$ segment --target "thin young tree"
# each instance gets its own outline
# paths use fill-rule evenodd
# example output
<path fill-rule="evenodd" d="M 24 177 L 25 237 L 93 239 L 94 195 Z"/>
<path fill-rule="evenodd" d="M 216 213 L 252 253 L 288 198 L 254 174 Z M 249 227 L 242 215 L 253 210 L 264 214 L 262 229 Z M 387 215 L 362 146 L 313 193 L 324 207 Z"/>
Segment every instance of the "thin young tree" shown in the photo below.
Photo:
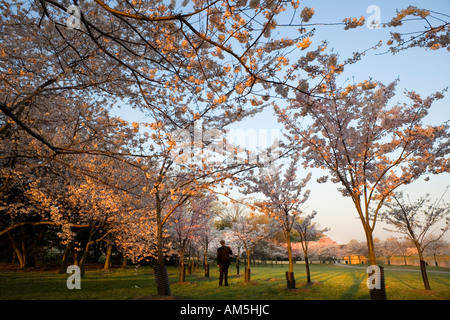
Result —
<path fill-rule="evenodd" d="M 310 214 L 305 217 L 298 217 L 296 222 L 294 224 L 294 229 L 298 232 L 299 238 L 302 248 L 304 254 L 306 271 L 307 283 L 311 282 L 310 270 L 309 266 L 308 247 L 311 241 L 316 241 L 325 236 L 325 232 L 329 230 L 328 228 L 319 229 L 319 226 L 313 220 L 317 213 L 318 212 L 314 212 Z"/>
<path fill-rule="evenodd" d="M 250 266 L 251 257 L 257 245 L 266 239 L 271 238 L 275 230 L 273 221 L 270 221 L 266 215 L 259 216 L 254 214 L 247 217 L 243 216 L 239 217 L 235 223 L 233 223 L 231 230 L 237 240 L 239 245 L 243 247 L 245 251 L 247 259 L 247 264 L 245 268 L 245 275 L 244 282 L 250 282 L 251 275 Z"/>
<path fill-rule="evenodd" d="M 437 260 L 437 255 L 447 255 L 449 252 L 450 247 L 448 242 L 441 238 L 435 241 L 430 242 L 430 243 L 424 251 L 424 255 L 431 256 L 433 256 L 435 265 L 437 268 L 439 265 Z"/>
<path fill-rule="evenodd" d="M 288 288 L 295 288 L 295 282 L 293 268 L 293 261 L 291 241 L 294 224 L 298 216 L 303 213 L 302 208 L 304 204 L 309 198 L 310 191 L 305 188 L 312 175 L 308 173 L 305 178 L 301 179 L 297 176 L 298 164 L 298 155 L 293 155 L 283 173 L 283 163 L 272 169 L 260 168 L 258 174 L 252 174 L 246 177 L 244 192 L 248 194 L 253 193 L 259 193 L 264 196 L 264 200 L 255 200 L 254 205 L 259 210 L 278 222 L 278 226 L 282 231 L 286 243 L 289 262 L 289 270 L 286 274 Z"/>
<path fill-rule="evenodd" d="M 380 252 L 383 257 L 387 259 L 387 264 L 390 265 L 391 263 L 390 258 L 399 252 L 397 241 L 395 238 L 391 237 L 383 241 L 380 247 Z"/>
<path fill-rule="evenodd" d="M 173 214 L 172 218 L 169 222 L 170 231 L 169 232 L 174 244 L 178 251 L 180 264 L 180 273 L 179 282 L 184 282 L 185 278 L 185 261 L 186 251 L 189 245 L 193 245 L 200 240 L 201 237 L 205 235 L 207 230 L 210 226 L 211 215 L 209 211 L 211 203 L 214 201 L 214 197 L 208 196 L 198 196 L 190 199 L 190 201 L 184 205 L 177 208 Z"/>
<path fill-rule="evenodd" d="M 397 249 L 399 253 L 403 258 L 404 264 L 405 266 L 408 265 L 407 257 L 417 254 L 417 250 L 410 240 L 406 239 L 405 238 L 402 242 L 400 238 L 395 238 L 395 242 L 397 246 Z"/>
<path fill-rule="evenodd" d="M 394 201 L 388 204 L 387 209 L 381 216 L 382 220 L 395 228 L 394 231 L 401 232 L 409 238 L 416 248 L 419 256 L 421 273 L 425 289 L 431 290 L 426 270 L 426 262 L 424 258 L 424 250 L 433 243 L 441 239 L 448 230 L 450 226 L 450 220 L 448 216 L 450 212 L 450 204 L 443 202 L 442 197 L 431 203 L 431 199 L 428 194 L 412 202 L 409 198 L 407 202 L 401 193 L 393 195 Z M 445 219 L 445 225 L 440 227 L 437 224 Z M 438 232 L 433 236 L 431 236 L 433 232 Z"/>

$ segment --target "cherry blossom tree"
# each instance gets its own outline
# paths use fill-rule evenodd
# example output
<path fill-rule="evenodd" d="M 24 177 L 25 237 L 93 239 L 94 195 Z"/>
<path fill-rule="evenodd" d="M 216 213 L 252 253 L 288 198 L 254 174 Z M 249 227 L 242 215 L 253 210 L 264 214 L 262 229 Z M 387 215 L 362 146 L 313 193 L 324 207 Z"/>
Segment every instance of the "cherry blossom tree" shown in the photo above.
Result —
<path fill-rule="evenodd" d="M 250 260 L 253 253 L 257 245 L 264 240 L 270 238 L 273 234 L 275 230 L 275 225 L 272 221 L 267 221 L 267 215 L 262 216 L 254 215 L 254 214 L 248 217 L 239 217 L 237 221 L 232 225 L 232 231 L 238 241 L 239 245 L 243 247 L 245 251 L 247 259 L 247 265 L 245 269 L 245 282 L 250 282 Z M 266 221 L 263 219 L 266 218 Z"/>
<path fill-rule="evenodd" d="M 215 228 L 215 220 L 218 215 L 218 203 L 214 196 L 210 196 L 202 201 L 198 207 L 201 211 L 207 210 L 209 214 L 208 213 L 207 219 L 202 226 L 198 231 L 198 236 L 196 240 L 197 246 L 201 249 L 203 249 L 203 265 L 205 273 L 205 277 L 209 277 L 209 272 L 210 268 L 209 263 L 208 254 L 211 242 L 215 241 L 218 242 L 219 240 L 219 230 Z"/>
<path fill-rule="evenodd" d="M 259 173 L 254 173 L 250 171 L 250 175 L 246 176 L 245 187 L 244 192 L 248 194 L 255 193 L 259 193 L 264 196 L 264 200 L 255 200 L 254 205 L 260 211 L 268 215 L 271 219 L 275 219 L 283 233 L 284 239 L 286 241 L 289 263 L 289 270 L 287 274 L 288 287 L 295 288 L 295 282 L 293 272 L 293 263 L 291 243 L 291 237 L 295 222 L 298 216 L 303 213 L 302 208 L 303 204 L 308 200 L 310 191 L 305 189 L 307 182 L 310 180 L 311 174 L 307 174 L 306 178 L 300 179 L 297 175 L 297 168 L 298 155 L 294 155 L 290 160 L 286 168 L 283 173 L 283 164 L 278 165 L 275 169 L 259 168 Z"/>
<path fill-rule="evenodd" d="M 187 247 L 197 242 L 202 238 L 206 236 L 210 225 L 208 222 L 211 220 L 210 208 L 211 204 L 214 200 L 214 197 L 204 196 L 206 197 L 194 197 L 185 205 L 178 207 L 173 214 L 173 216 L 169 224 L 171 230 L 169 232 L 174 244 L 174 249 L 177 249 L 180 259 L 180 276 L 179 281 L 184 283 L 185 275 L 185 255 Z M 207 249 L 207 243 L 206 244 L 206 251 Z"/>
<path fill-rule="evenodd" d="M 406 8 L 401 10 L 397 10 L 397 14 L 388 22 L 382 25 L 383 27 L 400 28 L 406 23 L 421 22 L 421 28 L 417 27 L 417 31 L 405 33 L 395 32 L 391 32 L 391 38 L 385 43 L 390 46 L 389 50 L 394 54 L 406 49 L 416 47 L 421 47 L 432 50 L 445 49 L 450 50 L 449 44 L 450 28 L 449 16 L 446 14 L 430 10 L 418 8 L 410 5 Z"/>
<path fill-rule="evenodd" d="M 348 256 L 349 261 L 350 265 L 352 260 L 351 257 L 353 255 L 357 255 L 358 257 L 358 263 L 362 263 L 360 257 L 363 256 L 367 256 L 368 251 L 367 248 L 367 244 L 363 242 L 360 242 L 354 239 L 351 239 L 347 244 L 343 246 L 342 250 L 342 254 Z"/>
<path fill-rule="evenodd" d="M 433 102 L 443 97 L 442 93 L 438 92 L 426 98 L 413 91 L 405 92 L 411 102 L 389 106 L 389 100 L 393 97 L 396 81 L 386 85 L 373 81 L 369 81 L 341 88 L 336 84 L 336 74 L 331 75 L 322 85 L 335 91 L 325 99 L 318 100 L 299 95 L 288 107 L 276 109 L 280 121 L 285 124 L 287 135 L 293 147 L 298 146 L 307 165 L 328 170 L 332 182 L 341 184 L 340 192 L 343 196 L 351 198 L 365 231 L 371 264 L 376 264 L 376 260 L 372 235 L 380 209 L 397 187 L 413 182 L 422 174 L 428 172 L 438 173 L 448 171 L 449 128 L 447 123 L 435 126 L 427 126 L 422 122 Z M 337 64 L 337 56 L 331 55 L 322 61 L 324 68 L 334 69 Z M 318 180 L 325 183 L 328 175 Z M 309 121 L 302 121 L 304 116 Z"/>
<path fill-rule="evenodd" d="M 317 213 L 318 212 L 314 212 L 304 217 L 298 217 L 296 222 L 294 224 L 294 228 L 298 233 L 305 261 L 306 274 L 307 278 L 307 283 L 311 283 L 310 271 L 309 266 L 308 249 L 309 243 L 316 241 L 325 236 L 325 232 L 329 230 L 328 228 L 320 229 L 318 225 L 313 220 Z"/>
<path fill-rule="evenodd" d="M 228 162 L 219 157 L 211 157 L 211 152 L 206 153 L 204 147 L 209 141 L 192 139 L 189 130 L 187 137 L 180 141 L 180 136 L 170 134 L 171 125 L 167 126 L 162 122 L 157 122 L 146 126 L 152 130 L 151 139 L 153 149 L 151 153 L 157 156 L 142 159 L 137 169 L 144 180 L 142 192 L 154 200 L 147 209 L 156 219 L 155 223 L 157 255 L 157 268 L 161 268 L 161 276 L 155 268 L 155 274 L 157 278 L 162 277 L 165 281 L 158 281 L 164 289 L 158 290 L 158 294 L 170 294 L 167 272 L 164 264 L 163 247 L 163 242 L 166 226 L 174 212 L 190 201 L 192 197 L 200 196 L 206 192 L 214 192 L 215 188 L 224 184 L 226 180 L 231 178 L 247 166 L 246 162 Z M 229 152 L 220 149 L 218 151 L 227 159 Z"/>
<path fill-rule="evenodd" d="M 389 208 L 383 213 L 382 218 L 386 223 L 395 227 L 395 231 L 405 234 L 412 242 L 415 246 L 419 255 L 421 271 L 425 289 L 431 290 L 426 271 L 426 264 L 423 253 L 426 248 L 432 243 L 440 240 L 449 228 L 449 217 L 447 217 L 450 212 L 450 205 L 443 202 L 442 197 L 431 204 L 429 195 L 420 198 L 413 202 L 410 199 L 407 204 L 402 194 L 395 194 L 393 197 L 395 201 L 386 205 Z M 436 224 L 442 220 L 446 220 L 444 227 L 439 228 Z M 438 234 L 431 238 L 430 234 L 438 229 Z"/>
<path fill-rule="evenodd" d="M 33 258 L 31 254 L 32 248 L 39 243 L 36 231 L 40 235 L 52 232 L 55 227 L 56 223 L 50 219 L 51 213 L 48 207 L 41 205 L 35 201 L 29 191 L 29 180 L 10 176 L 10 181 L 3 185 L 0 203 L 0 238 L 4 244 L 9 242 L 15 257 L 19 263 L 20 269 L 34 264 Z"/>
<path fill-rule="evenodd" d="M 19 1 L 0 3 L 2 14 L 0 23 L 3 36 L 0 43 L 1 75 L 1 101 L 0 105 L 1 115 L 0 132 L 16 143 L 19 148 L 1 155 L 10 159 L 27 159 L 46 158 L 83 153 L 97 154 L 102 152 L 112 154 L 114 149 L 106 149 L 106 143 L 89 144 L 89 138 L 95 136 L 99 127 L 109 125 L 105 109 L 118 101 L 123 96 L 130 96 L 129 81 L 123 79 L 116 63 L 112 63 L 98 58 L 101 49 L 90 46 L 79 37 L 69 31 L 67 27 L 59 28 L 40 15 L 39 4 L 31 2 L 25 5 Z"/>
<path fill-rule="evenodd" d="M 95 58 L 99 50 L 86 46 L 76 38 L 71 38 L 73 46 L 65 46 L 67 39 L 52 26 L 35 16 L 36 4 L 23 5 L 19 2 L 3 2 L 1 19 L 2 39 L 0 43 L 2 63 L 0 117 L 0 128 L 1 194 L 25 181 L 32 182 L 31 188 L 26 187 L 29 194 L 33 191 L 51 191 L 53 201 L 41 202 L 33 198 L 33 205 L 37 211 L 51 213 L 37 222 L 22 214 L 21 224 L 51 225 L 75 227 L 77 223 L 68 221 L 57 216 L 55 201 L 59 203 L 59 209 L 68 206 L 63 192 L 68 191 L 66 184 L 78 185 L 82 182 L 79 175 L 92 178 L 109 186 L 115 185 L 109 178 L 108 173 L 112 170 L 105 170 L 104 164 L 110 165 L 116 160 L 118 154 L 126 154 L 137 145 L 133 137 L 134 129 L 121 119 L 110 116 L 105 107 L 108 103 L 113 104 L 126 90 L 123 81 L 118 80 L 119 73 L 114 72 L 114 65 L 103 64 Z M 12 223 L 2 232 L 21 227 Z M 117 94 L 116 99 L 103 93 L 112 91 Z"/>
<path fill-rule="evenodd" d="M 14 232 L 27 226 L 50 226 L 53 233 L 58 236 L 63 246 L 72 242 L 72 236 L 75 231 L 84 228 L 91 228 L 97 230 L 104 229 L 106 222 L 113 222 L 115 215 L 125 206 L 126 196 L 120 196 L 123 201 L 119 201 L 117 191 L 107 190 L 104 186 L 98 185 L 84 175 L 78 176 L 70 172 L 63 172 L 57 163 L 48 163 L 30 168 L 26 171 L 17 168 L 9 173 L 9 182 L 4 187 L 14 183 L 12 189 L 4 188 L 1 207 L 2 215 L 9 215 L 9 222 L 2 225 L 0 236 Z M 14 194 L 16 198 L 9 198 Z M 91 194 L 93 190 L 98 192 Z M 20 202 L 17 197 L 21 197 Z"/>
<path fill-rule="evenodd" d="M 358 60 L 358 55 L 341 64 L 331 63 L 329 69 L 316 67 L 313 62 L 324 61 L 325 42 L 310 50 L 314 33 L 313 29 L 305 25 L 315 12 L 312 8 L 300 7 L 298 1 L 175 1 L 77 2 L 74 11 L 67 13 L 67 3 L 54 0 L 44 0 L 25 4 L 19 1 L 0 2 L 0 29 L 3 36 L 0 42 L 0 128 L 1 194 L 24 181 L 34 181 L 32 191 L 33 210 L 43 207 L 46 214 L 40 221 L 22 220 L 18 223 L 54 224 L 61 228 L 64 239 L 68 239 L 75 224 L 88 223 L 90 231 L 84 254 L 92 241 L 112 236 L 121 250 L 134 260 L 154 255 L 164 274 L 164 256 L 170 248 L 165 230 L 174 212 L 189 202 L 191 198 L 222 183 L 247 167 L 240 165 L 226 165 L 206 159 L 203 149 L 194 146 L 174 155 L 176 140 L 169 134 L 179 129 L 191 132 L 196 120 L 203 120 L 203 129 L 220 129 L 260 111 L 269 104 L 272 95 L 285 98 L 292 92 L 302 95 L 328 98 L 335 88 L 321 85 L 334 73 L 342 72 L 344 65 Z M 131 123 L 110 115 L 109 110 L 118 105 L 139 110 L 151 119 L 146 123 Z M 42 179 L 32 169 L 44 169 L 52 165 L 60 176 L 68 175 L 58 183 L 59 190 L 53 190 L 50 178 Z M 169 294 L 167 277 L 162 281 L 158 272 L 157 284 L 165 283 L 165 289 L 158 288 L 158 294 Z M 362 23 L 356 19 L 346 19 L 344 28 L 352 28 Z M 300 29 L 292 38 L 284 37 L 283 28 Z M 199 162 L 180 160 L 192 154 L 198 157 Z M 5 205 L 12 213 L 20 205 L 9 202 Z M 3 234 L 21 225 L 6 225 Z M 289 210 L 285 217 L 298 215 L 294 208 Z M 310 89 L 308 83 L 313 79 L 319 83 Z M 292 223 L 287 224 L 288 241 Z M 305 75 L 300 78 L 295 73 L 300 71 Z M 94 240 L 96 232 L 103 234 Z M 203 145 L 212 142 L 201 140 Z M 279 21 L 291 21 L 283 25 Z M 74 190 L 70 185 L 81 187 Z"/>
<path fill-rule="evenodd" d="M 437 267 L 438 267 L 437 255 L 447 255 L 449 252 L 450 246 L 449 248 L 449 243 L 441 238 L 439 239 L 432 239 L 438 237 L 434 234 L 430 240 L 429 238 L 429 243 L 427 247 L 426 247 L 424 251 L 424 255 L 431 256 L 433 256 L 436 268 Z"/>
<path fill-rule="evenodd" d="M 399 252 L 398 246 L 397 242 L 395 238 L 390 237 L 383 241 L 380 246 L 379 250 L 382 256 L 387 259 L 387 264 L 390 265 L 391 263 L 390 258 Z"/>
<path fill-rule="evenodd" d="M 396 10 L 396 15 L 387 22 L 382 24 L 381 21 L 367 21 L 367 23 L 375 23 L 371 26 L 377 28 L 381 27 L 391 29 L 390 35 L 390 39 L 385 42 L 388 47 L 388 51 L 394 54 L 407 49 L 417 47 L 429 50 L 449 49 L 449 15 L 444 13 L 409 5 L 408 7 Z M 356 28 L 364 26 L 366 21 L 363 15 L 359 18 L 344 18 L 342 22 L 345 25 L 344 30 Z M 396 32 L 395 28 L 401 29 L 406 26 L 409 27 L 401 32 Z"/>
<path fill-rule="evenodd" d="M 249 93 L 261 79 L 274 79 L 273 70 L 285 65 L 287 60 L 276 53 L 295 46 L 305 35 L 289 41 L 270 39 L 270 32 L 276 25 L 275 16 L 282 12 L 288 3 L 276 2 L 265 4 L 265 9 L 256 3 L 229 5 L 221 0 L 210 3 L 198 1 L 181 13 L 179 4 L 166 5 L 161 2 L 110 4 L 106 2 L 83 2 L 78 5 L 80 17 L 68 15 L 66 5 L 55 1 L 40 1 L 23 7 L 20 2 L 2 3 L 2 30 L 7 35 L 1 45 L 2 59 L 6 62 L 1 85 L 5 88 L 0 108 L 2 112 L 2 133 L 20 134 L 20 139 L 11 139 L 11 145 L 30 146 L 22 140 L 29 140 L 35 148 L 11 155 L 5 152 L 4 159 L 44 158 L 117 188 L 119 180 L 111 181 L 98 174 L 102 168 L 83 166 L 72 156 L 79 155 L 105 156 L 127 164 L 135 173 L 134 194 L 139 197 L 147 193 L 153 200 L 140 202 L 147 207 L 147 220 L 151 225 L 142 223 L 145 214 L 141 213 L 136 217 L 140 227 L 147 226 L 147 231 L 133 233 L 131 242 L 141 249 L 146 235 L 155 235 L 158 264 L 163 265 L 163 252 L 164 226 L 173 212 L 201 189 L 212 185 L 211 173 L 226 170 L 202 162 L 194 165 L 175 163 L 171 151 L 175 142 L 164 135 L 177 129 L 191 130 L 195 120 L 204 119 L 204 129 L 219 128 L 259 111 L 264 103 L 260 97 Z M 129 124 L 116 118 L 112 122 L 106 109 L 124 100 L 130 105 L 149 115 L 154 122 L 145 124 L 152 135 L 139 137 L 139 123 Z M 54 135 L 49 131 L 47 119 L 52 112 L 57 115 L 53 128 L 58 128 L 58 134 Z M 19 56 L 15 54 L 18 42 L 26 44 Z M 109 135 L 104 126 L 112 131 L 124 128 L 119 134 Z M 253 12 L 254 18 L 247 21 L 244 12 Z M 97 114 L 85 116 L 91 109 L 98 110 Z M 100 135 L 102 143 L 91 141 Z M 129 246 L 123 243 L 123 249 L 131 250 Z M 36 55 L 35 47 L 42 51 Z M 242 44 L 233 49 L 232 44 Z M 69 124 L 60 128 L 60 123 Z"/>
<path fill-rule="evenodd" d="M 398 238 L 394 238 L 394 242 L 396 243 L 398 252 L 402 256 L 404 261 L 404 265 L 408 265 L 406 257 L 414 255 L 417 255 L 417 250 L 414 245 L 413 245 L 409 239 L 406 239 L 402 241 Z"/>
<path fill-rule="evenodd" d="M 5 10 L 16 14 L 19 19 L 31 18 L 32 23 L 51 28 L 57 39 L 74 51 L 76 57 L 80 44 L 96 52 L 97 61 L 102 61 L 107 75 L 112 71 L 133 85 L 123 86 L 122 96 L 126 97 L 137 107 L 157 114 L 180 129 L 199 117 L 213 121 L 233 122 L 260 110 L 266 102 L 262 98 L 268 95 L 272 85 L 299 90 L 287 67 L 298 68 L 302 66 L 295 62 L 291 63 L 287 55 L 298 48 L 303 50 L 308 48 L 313 32 L 312 27 L 303 27 L 302 32 L 291 38 L 281 37 L 273 32 L 277 28 L 295 28 L 311 18 L 314 11 L 305 7 L 299 16 L 299 2 L 277 1 L 194 1 L 189 3 L 185 1 L 148 1 L 116 3 L 108 1 L 83 2 L 76 5 L 78 16 L 68 14 L 66 5 L 57 1 L 44 1 L 29 6 L 26 10 L 18 4 L 6 6 Z M 292 22 L 288 25 L 280 26 L 278 19 Z M 282 79 L 281 72 L 285 74 L 286 80 Z"/>
<path fill-rule="evenodd" d="M 335 241 L 328 237 L 323 237 L 316 241 L 312 241 L 309 245 L 309 249 L 311 256 L 318 260 L 323 261 L 331 261 L 335 258 L 341 255 L 341 250 L 339 245 Z"/>
<path fill-rule="evenodd" d="M 36 205 L 46 208 L 50 213 L 43 222 L 52 223 L 59 228 L 58 235 L 66 248 L 62 268 L 66 268 L 68 250 L 74 250 L 76 255 L 81 254 L 80 260 L 75 259 L 84 274 L 84 266 L 90 246 L 101 241 L 112 243 L 113 239 L 129 220 L 130 215 L 139 210 L 134 203 L 134 199 L 129 192 L 110 187 L 94 179 L 81 175 L 74 175 L 67 172 L 62 178 L 57 171 L 55 174 L 45 176 L 30 183 L 27 192 Z M 81 227 L 88 230 L 88 235 L 85 242 L 79 242 L 77 234 L 82 231 Z M 105 167 L 104 174 L 114 174 L 115 171 L 108 171 Z"/>
<path fill-rule="evenodd" d="M 221 208 L 219 212 L 220 220 L 221 227 L 225 227 L 232 228 L 233 224 L 237 223 L 240 219 L 244 219 L 249 215 L 248 204 L 248 200 L 242 198 L 239 199 L 232 199 Z M 238 244 L 236 252 L 236 269 L 237 275 L 239 275 L 240 269 L 240 264 L 241 252 L 242 246 Z"/>

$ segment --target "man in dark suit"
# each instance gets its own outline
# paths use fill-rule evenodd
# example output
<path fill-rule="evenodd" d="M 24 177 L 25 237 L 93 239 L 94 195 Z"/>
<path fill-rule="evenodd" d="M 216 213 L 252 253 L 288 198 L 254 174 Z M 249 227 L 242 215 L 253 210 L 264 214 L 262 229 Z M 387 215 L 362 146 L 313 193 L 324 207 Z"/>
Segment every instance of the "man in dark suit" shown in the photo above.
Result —
<path fill-rule="evenodd" d="M 223 280 L 225 280 L 225 286 L 228 286 L 228 269 L 230 264 L 230 256 L 233 254 L 230 247 L 225 245 L 225 241 L 221 239 L 220 243 L 221 245 L 222 246 L 217 249 L 217 256 L 219 271 L 220 272 L 219 279 L 219 286 L 223 286 L 222 285 Z"/>

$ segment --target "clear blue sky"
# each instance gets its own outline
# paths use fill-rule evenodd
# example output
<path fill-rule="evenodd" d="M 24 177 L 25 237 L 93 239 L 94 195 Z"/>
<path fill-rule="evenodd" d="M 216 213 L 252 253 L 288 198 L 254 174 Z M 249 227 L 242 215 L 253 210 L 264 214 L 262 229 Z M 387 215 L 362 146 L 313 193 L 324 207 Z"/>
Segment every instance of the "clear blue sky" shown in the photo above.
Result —
<path fill-rule="evenodd" d="M 399 77 L 400 81 L 397 87 L 398 96 L 392 102 L 402 101 L 404 89 L 414 90 L 424 96 L 450 86 L 450 66 L 449 59 L 450 53 L 446 50 L 428 51 L 422 48 L 413 48 L 394 55 L 390 54 L 379 55 L 385 50 L 379 50 L 369 53 L 359 62 L 347 68 L 343 76 L 342 82 L 348 78 L 351 84 L 353 76 L 357 83 L 369 78 L 386 83 Z M 324 171 L 314 170 L 312 179 L 308 187 L 311 189 L 311 196 L 307 204 L 310 209 L 318 212 L 316 220 L 321 226 L 330 228 L 328 235 L 339 243 L 346 243 L 352 239 L 365 242 L 364 232 L 350 198 L 343 198 L 337 189 L 340 185 L 330 183 L 318 184 L 314 180 L 323 175 Z M 359 17 L 363 15 L 367 19 L 371 14 L 366 12 L 369 5 L 377 5 L 380 9 L 382 23 L 389 21 L 395 15 L 396 9 L 402 9 L 411 5 L 450 15 L 450 0 L 430 1 L 373 1 L 349 0 L 343 1 L 329 0 L 311 1 L 313 0 L 301 1 L 301 5 L 315 8 L 315 14 L 309 23 L 327 23 L 340 22 L 347 17 Z M 361 51 L 374 45 L 380 40 L 387 41 L 390 30 L 385 28 L 369 30 L 366 26 L 344 31 L 342 26 L 317 26 L 311 47 L 317 46 L 325 38 L 329 43 L 328 48 L 332 48 L 344 59 L 350 56 L 355 51 Z M 409 194 L 414 198 L 429 192 L 434 197 L 440 197 L 445 188 L 450 182 L 450 174 L 433 175 L 427 183 L 422 179 L 401 190 Z M 270 108 L 254 117 L 234 125 L 232 129 L 257 130 L 282 130 L 281 126 L 276 120 Z M 443 100 L 438 101 L 432 108 L 427 120 L 429 124 L 437 124 L 450 119 L 450 91 Z M 121 109 L 117 114 L 131 121 L 143 121 L 139 114 L 132 110 Z M 384 225 L 378 222 L 373 235 L 381 239 L 398 234 L 389 233 L 383 230 Z M 405 32 L 410 26 L 414 31 L 421 30 L 423 22 L 405 24 L 406 28 L 393 30 L 399 32 Z M 450 191 L 445 198 L 450 203 Z M 450 242 L 450 233 L 445 239 Z"/>

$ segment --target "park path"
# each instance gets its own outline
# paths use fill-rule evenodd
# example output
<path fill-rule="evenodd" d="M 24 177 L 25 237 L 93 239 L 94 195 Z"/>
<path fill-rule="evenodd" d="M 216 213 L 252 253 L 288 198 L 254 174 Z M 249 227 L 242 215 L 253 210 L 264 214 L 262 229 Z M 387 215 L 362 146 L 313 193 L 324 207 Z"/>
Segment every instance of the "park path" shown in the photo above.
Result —
<path fill-rule="evenodd" d="M 420 272 L 420 268 L 418 266 L 417 268 L 419 269 L 407 269 L 388 267 L 389 268 L 385 268 L 385 271 L 393 270 L 394 271 L 416 272 Z M 366 269 L 367 269 L 367 266 L 346 265 L 344 264 L 336 264 L 336 266 L 347 268 Z M 450 271 L 430 270 L 427 269 L 427 273 L 433 273 L 450 274 Z"/>

